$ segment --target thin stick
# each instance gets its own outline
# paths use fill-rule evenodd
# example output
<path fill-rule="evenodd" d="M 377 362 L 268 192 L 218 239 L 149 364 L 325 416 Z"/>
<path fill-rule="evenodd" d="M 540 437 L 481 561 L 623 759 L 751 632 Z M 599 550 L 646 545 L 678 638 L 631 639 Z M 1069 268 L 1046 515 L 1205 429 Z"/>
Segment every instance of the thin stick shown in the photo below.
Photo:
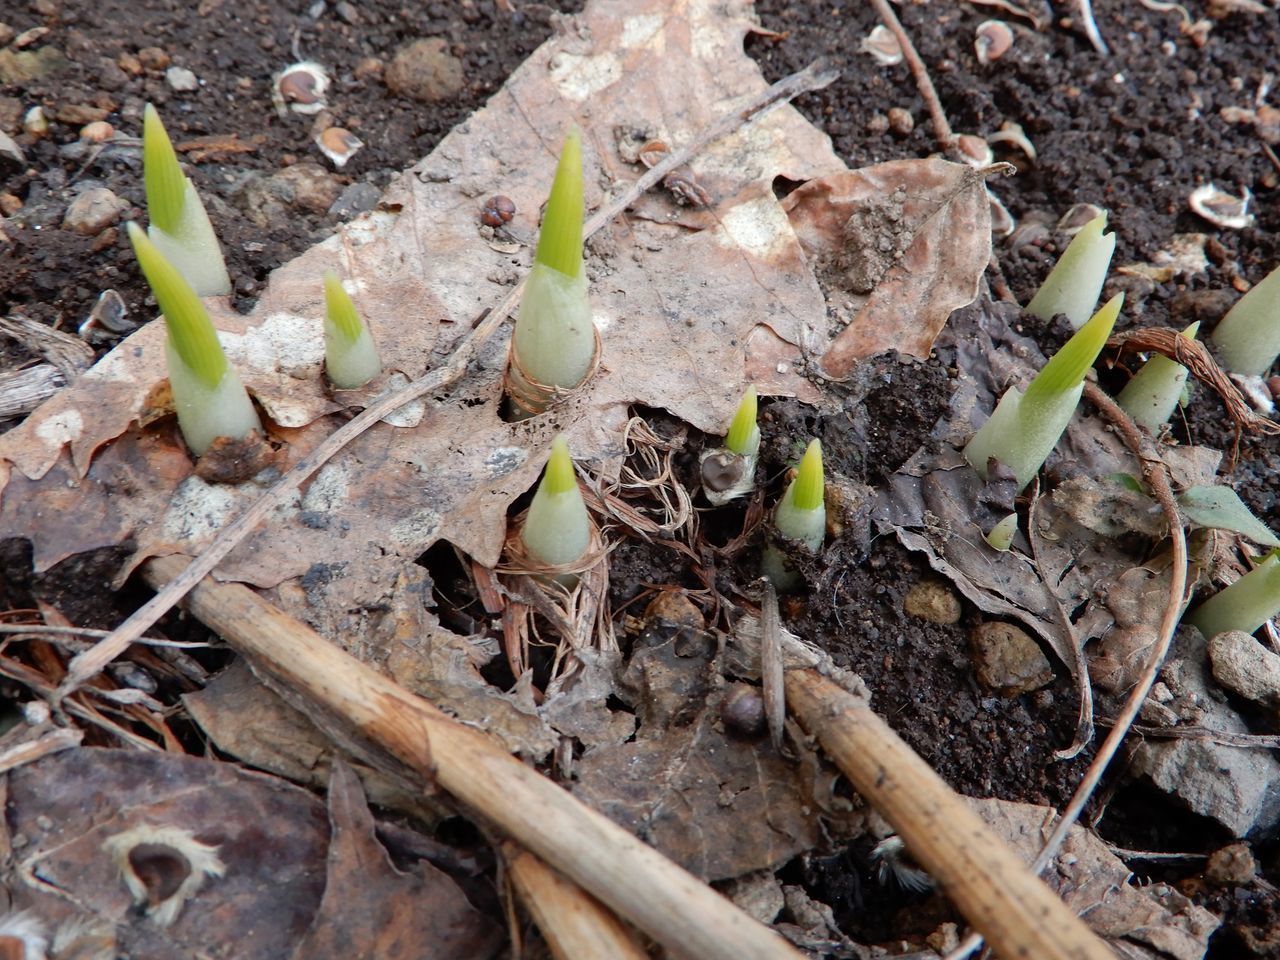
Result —
<path fill-rule="evenodd" d="M 56 692 L 56 704 L 122 653 L 209 573 L 245 538 L 298 490 L 304 481 L 358 435 L 399 408 L 422 396 L 439 390 L 460 378 L 477 352 L 517 306 L 524 286 L 523 279 L 466 337 L 445 366 L 428 373 L 401 390 L 382 399 L 342 426 L 299 462 L 246 511 L 224 528 L 190 567 L 93 648 L 76 656 L 69 664 L 67 676 Z M 708 145 L 800 94 L 828 85 L 838 75 L 816 63 L 778 82 L 743 107 L 713 123 L 682 148 L 675 150 L 584 223 L 584 240 L 591 236 L 667 175 Z"/>
<path fill-rule="evenodd" d="M 55 637 L 70 636 L 78 636 L 99 639 L 110 636 L 113 631 L 101 629 L 54 625 L 46 625 L 0 624 L 0 634 L 19 635 L 51 636 Z M 186 642 L 147 637 L 140 637 L 135 642 L 147 646 L 185 649 L 203 649 L 216 646 L 206 642 Z"/>
<path fill-rule="evenodd" d="M 223 637 L 253 665 L 319 709 L 327 717 L 341 718 L 360 738 L 412 768 L 422 779 L 446 791 L 462 806 L 565 875 L 674 954 L 710 960 L 799 960 L 800 956 L 778 933 L 751 919 L 721 895 L 627 831 L 506 752 L 480 730 L 461 724 L 285 614 L 245 585 L 205 580 L 189 593 L 187 604 L 193 614 Z M 177 555 L 151 559 L 142 572 L 156 588 L 177 576 L 190 561 Z"/>
<path fill-rule="evenodd" d="M 900 834 L 909 852 L 932 876 L 967 919 L 990 939 L 994 949 L 1001 957 L 1046 960 L 1115 960 L 1114 954 L 1054 892 L 1028 869 L 1015 852 L 860 698 L 854 696 L 813 669 L 803 668 L 786 672 L 787 700 L 803 728 L 817 739 L 859 792 Z"/>
<path fill-rule="evenodd" d="M 1091 0 L 1077 0 L 1080 17 L 1086 36 L 1099 54 L 1105 57 L 1110 55 L 1110 50 L 1102 37 L 1092 12 Z"/>
<path fill-rule="evenodd" d="M 915 81 L 919 92 L 930 114 L 935 139 L 943 150 L 950 150 L 954 144 L 955 138 L 938 95 L 925 65 L 915 49 L 908 35 L 887 0 L 871 0 L 871 4 L 884 24 L 896 38 Z"/>
<path fill-rule="evenodd" d="M 1072 826 L 1076 823 L 1138 714 L 1158 675 L 1172 642 L 1185 600 L 1187 565 L 1187 547 L 1181 518 L 1170 486 L 1167 466 L 1154 449 L 1147 449 L 1150 442 L 1118 405 L 1095 384 L 1086 381 L 1084 394 L 1119 430 L 1127 445 L 1140 462 L 1144 477 L 1162 508 L 1169 527 L 1173 559 L 1169 591 L 1156 642 L 1141 677 L 1115 719 L 1114 724 L 1032 866 L 1039 875 L 1053 859 Z M 982 944 L 981 935 L 973 934 L 947 955 L 946 960 L 963 960 Z"/>
<path fill-rule="evenodd" d="M 507 841 L 500 846 L 509 876 L 522 901 L 542 932 L 555 960 L 647 960 L 648 954 L 638 943 L 633 932 L 618 920 L 609 909 L 534 856 Z"/>

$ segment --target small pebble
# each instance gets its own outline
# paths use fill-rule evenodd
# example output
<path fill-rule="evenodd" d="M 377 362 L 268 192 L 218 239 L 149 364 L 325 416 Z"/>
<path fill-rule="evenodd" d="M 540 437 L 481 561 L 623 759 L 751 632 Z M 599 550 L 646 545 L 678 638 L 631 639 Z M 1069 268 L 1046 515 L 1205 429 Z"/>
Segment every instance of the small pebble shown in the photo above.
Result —
<path fill-rule="evenodd" d="M 959 621 L 961 614 L 961 607 L 959 599 L 949 587 L 937 580 L 926 580 L 914 585 L 904 598 L 903 607 L 905 613 L 941 625 L 955 624 Z"/>
<path fill-rule="evenodd" d="M 896 137 L 905 137 L 911 134 L 914 129 L 915 121 L 910 111 L 900 107 L 894 107 L 889 109 L 887 114 L 888 128 Z"/>
<path fill-rule="evenodd" d="M 1212 853 L 1208 859 L 1204 873 L 1205 878 L 1211 882 L 1224 886 L 1244 886 L 1252 883 L 1256 876 L 1257 864 L 1248 844 L 1241 842 L 1231 844 Z"/>
<path fill-rule="evenodd" d="M 1269 705 L 1280 704 L 1280 658 L 1244 631 L 1228 631 L 1209 639 L 1208 652 L 1214 677 L 1221 685 L 1247 699 Z"/>
<path fill-rule="evenodd" d="M 86 190 L 78 195 L 69 205 L 63 221 L 63 228 L 89 236 L 95 236 L 103 231 L 115 221 L 127 204 L 108 189 L 101 187 Z"/>
<path fill-rule="evenodd" d="M 101 143 L 111 139 L 114 135 L 115 130 L 111 123 L 100 120 L 85 125 L 80 131 L 80 139 L 93 143 Z"/>
<path fill-rule="evenodd" d="M 979 682 L 1006 697 L 1013 697 L 1041 688 L 1052 682 L 1054 675 L 1048 660 L 1038 645 L 1026 632 L 1016 625 L 999 622 L 986 622 L 975 627 L 970 634 L 974 665 Z"/>
<path fill-rule="evenodd" d="M 168 53 L 159 47 L 147 47 L 138 51 L 137 59 L 144 69 L 154 71 L 164 70 L 170 65 L 171 59 Z"/>
<path fill-rule="evenodd" d="M 464 85 L 463 64 L 448 52 L 448 44 L 441 38 L 433 37 L 414 41 L 401 48 L 385 71 L 385 83 L 393 94 L 422 102 L 437 102 L 450 98 L 462 90 Z"/>
<path fill-rule="evenodd" d="M 182 67 L 171 67 L 166 70 L 166 80 L 170 87 L 177 92 L 195 92 L 199 87 L 199 82 L 194 72 Z"/>

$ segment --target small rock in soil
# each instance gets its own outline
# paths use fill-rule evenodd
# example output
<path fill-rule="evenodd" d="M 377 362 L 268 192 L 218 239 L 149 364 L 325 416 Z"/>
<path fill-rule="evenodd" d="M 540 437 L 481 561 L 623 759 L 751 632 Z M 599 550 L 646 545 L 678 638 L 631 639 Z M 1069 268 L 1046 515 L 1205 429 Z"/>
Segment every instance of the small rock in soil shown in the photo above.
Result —
<path fill-rule="evenodd" d="M 194 72 L 188 69 L 180 67 L 170 67 L 166 72 L 166 80 L 171 89 L 177 92 L 195 92 L 199 87 L 199 82 Z"/>
<path fill-rule="evenodd" d="M 1012 698 L 1048 685 L 1055 678 L 1049 662 L 1034 640 L 1022 629 L 1012 624 L 996 622 L 978 624 L 970 633 L 974 665 L 979 681 L 985 686 L 1007 697 Z"/>
<path fill-rule="evenodd" d="M 1248 885 L 1255 879 L 1257 864 L 1248 844 L 1244 843 L 1233 843 L 1214 852 L 1208 859 L 1204 874 L 1205 878 L 1211 882 L 1226 886 Z"/>
<path fill-rule="evenodd" d="M 244 206 L 249 218 L 262 228 L 283 222 L 289 208 L 294 207 L 316 213 L 326 213 L 338 198 L 342 188 L 338 181 L 317 164 L 306 162 L 297 164 L 270 176 L 251 180 L 244 189 Z"/>
<path fill-rule="evenodd" d="M 464 85 L 463 69 L 461 61 L 449 53 L 447 44 L 442 38 L 427 38 L 414 41 L 398 51 L 385 72 L 385 81 L 392 94 L 428 103 L 437 102 L 452 97 L 461 91 Z"/>
<path fill-rule="evenodd" d="M 63 223 L 64 228 L 89 236 L 95 236 L 111 225 L 128 205 L 108 189 L 101 187 L 87 189 L 78 195 L 68 207 Z"/>
<path fill-rule="evenodd" d="M 366 181 L 361 181 L 347 186 L 329 208 L 327 212 L 332 216 L 345 220 L 375 208 L 381 196 L 381 191 L 373 184 Z"/>
<path fill-rule="evenodd" d="M 904 612 L 908 615 L 918 617 L 937 624 L 946 625 L 957 623 L 961 615 L 961 606 L 958 597 L 946 584 L 936 580 L 927 580 L 916 584 L 908 592 L 903 601 Z"/>
<path fill-rule="evenodd" d="M 1226 688 L 1249 700 L 1270 705 L 1280 703 L 1280 657 L 1263 646 L 1249 634 L 1242 631 L 1230 631 L 1216 636 L 1209 641 L 1208 650 L 1214 678 Z"/>

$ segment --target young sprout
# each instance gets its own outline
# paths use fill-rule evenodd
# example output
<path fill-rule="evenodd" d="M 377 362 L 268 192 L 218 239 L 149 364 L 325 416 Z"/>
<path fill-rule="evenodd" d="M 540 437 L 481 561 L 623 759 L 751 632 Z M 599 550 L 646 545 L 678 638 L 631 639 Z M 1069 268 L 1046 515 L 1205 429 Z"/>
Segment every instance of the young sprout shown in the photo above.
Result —
<path fill-rule="evenodd" d="M 1016 513 L 1010 513 L 995 524 L 985 536 L 986 541 L 994 549 L 1004 553 L 1010 549 L 1018 528 L 1018 517 Z"/>
<path fill-rule="evenodd" d="M 796 474 L 776 508 L 773 519 L 774 531 L 778 537 L 814 554 L 821 549 L 825 533 L 826 521 L 824 496 L 825 484 L 820 440 L 814 439 L 809 443 Z M 783 548 L 770 542 L 765 548 L 762 558 L 762 571 L 773 583 L 778 590 L 793 590 L 801 584 L 801 577 L 787 561 Z"/>
<path fill-rule="evenodd" d="M 1073 329 L 1080 329 L 1093 312 L 1101 292 L 1116 243 L 1115 233 L 1103 234 L 1108 215 L 1104 212 L 1079 230 L 1027 307 L 1027 311 L 1047 322 L 1058 314 L 1065 314 Z"/>
<path fill-rule="evenodd" d="M 755 470 L 760 441 L 760 433 L 757 423 L 757 396 L 754 386 L 748 386 L 733 419 L 723 447 L 706 450 L 702 455 L 700 463 L 703 489 L 711 505 L 719 506 L 745 495 L 755 488 Z"/>
<path fill-rule="evenodd" d="M 1216 348 L 1225 368 L 1231 372 L 1248 376 L 1261 376 L 1266 373 L 1280 353 L 1280 267 L 1277 267 L 1242 297 L 1223 318 L 1210 335 L 1210 339 Z"/>
<path fill-rule="evenodd" d="M 1082 394 L 1084 378 L 1108 339 L 1123 301 L 1121 294 L 1114 297 L 1051 358 L 1023 392 L 1012 386 L 1000 400 L 991 416 L 964 448 L 964 456 L 985 480 L 988 476 L 988 463 L 993 458 L 1012 471 L 1019 489 L 1029 483 L 1052 451 L 1068 424 Z"/>
<path fill-rule="evenodd" d="M 1158 354 L 1150 358 L 1117 396 L 1117 403 L 1138 424 L 1154 434 L 1166 423 L 1183 396 L 1188 376 L 1187 368 L 1166 356 Z M 1195 340 L 1200 322 L 1194 322 L 1180 334 L 1190 340 Z"/>
<path fill-rule="evenodd" d="M 529 416 L 543 411 L 559 391 L 570 391 L 582 384 L 591 372 L 596 358 L 597 336 L 592 318 L 582 254 L 583 194 L 581 135 L 575 126 L 566 137 L 544 215 L 532 270 L 526 282 L 513 335 L 511 365 L 508 384 L 515 407 Z"/>
<path fill-rule="evenodd" d="M 1236 630 L 1251 633 L 1280 612 L 1280 551 L 1273 551 L 1250 572 L 1200 605 L 1185 618 L 1187 622 L 1197 627 L 1207 640 L 1226 631 Z"/>
<path fill-rule="evenodd" d="M 149 103 L 144 110 L 143 139 L 144 179 L 150 223 L 148 234 L 153 243 L 187 280 L 198 296 L 230 295 L 232 288 L 220 247 L 207 214 L 194 186 L 182 172 L 174 149 L 157 111 Z"/>
<path fill-rule="evenodd" d="M 521 537 L 529 556 L 541 565 L 557 567 L 574 564 L 583 557 L 589 546 L 591 525 L 577 482 L 572 460 L 563 435 L 557 435 L 552 442 L 552 448 L 540 483 L 526 515 Z"/>
<path fill-rule="evenodd" d="M 187 445 L 197 456 L 201 456 L 218 436 L 242 439 L 262 427 L 248 395 L 236 372 L 227 361 L 205 307 L 186 280 L 136 224 L 128 223 L 127 229 L 136 256 L 164 317 L 168 335 L 166 345 L 169 377 L 180 428 Z"/>
<path fill-rule="evenodd" d="M 330 269 L 324 276 L 326 311 L 324 327 L 325 341 L 325 370 L 330 381 L 340 389 L 354 389 L 362 386 L 381 373 L 382 366 L 371 335 L 336 273 Z"/>

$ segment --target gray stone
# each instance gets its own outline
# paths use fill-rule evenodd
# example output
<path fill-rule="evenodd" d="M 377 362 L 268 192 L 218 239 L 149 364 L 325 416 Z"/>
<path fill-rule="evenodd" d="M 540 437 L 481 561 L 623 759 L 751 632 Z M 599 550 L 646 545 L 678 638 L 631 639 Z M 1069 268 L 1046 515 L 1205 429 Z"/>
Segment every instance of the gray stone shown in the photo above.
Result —
<path fill-rule="evenodd" d="M 1280 821 L 1280 763 L 1266 751 L 1228 746 L 1206 740 L 1185 738 L 1163 740 L 1152 738 L 1140 744 L 1131 767 L 1136 775 L 1146 775 L 1159 789 L 1179 797 L 1191 810 L 1220 822 L 1237 837 L 1264 833 Z M 1173 654 L 1163 670 L 1162 679 L 1175 698 L 1169 704 L 1182 722 L 1229 733 L 1249 733 L 1246 723 L 1237 713 L 1210 692 L 1207 645 L 1197 630 L 1180 630 Z"/>
<path fill-rule="evenodd" d="M 1038 645 L 1024 630 L 1012 624 L 997 622 L 988 622 L 977 625 L 970 634 L 974 665 L 979 681 L 985 686 L 1007 697 L 1013 697 L 1044 687 L 1052 681 L 1054 676 L 1050 663 Z"/>
<path fill-rule="evenodd" d="M 380 200 L 381 192 L 375 185 L 366 181 L 361 181 L 347 186 L 328 210 L 330 215 L 343 219 L 349 219 L 361 213 L 374 209 Z"/>
<path fill-rule="evenodd" d="M 1247 699 L 1271 706 L 1280 705 L 1280 657 L 1266 648 L 1249 634 L 1242 631 L 1229 631 L 1213 637 L 1207 645 L 1214 678 L 1224 687 Z"/>
<path fill-rule="evenodd" d="M 1209 856 L 1204 872 L 1205 878 L 1214 883 L 1226 886 L 1246 886 L 1255 880 L 1257 869 L 1257 863 L 1248 844 L 1242 842 L 1229 845 L 1216 851 Z"/>
<path fill-rule="evenodd" d="M 450 98 L 462 90 L 464 85 L 463 65 L 460 60 L 449 53 L 447 44 L 442 38 L 426 38 L 411 42 L 397 52 L 385 72 L 385 81 L 389 90 L 394 94 L 423 102 L 436 102 Z"/>
<path fill-rule="evenodd" d="M 96 236 L 117 220 L 120 214 L 129 205 L 106 187 L 94 187 L 81 192 L 68 206 L 63 222 L 63 228 L 89 236 Z"/>
<path fill-rule="evenodd" d="M 186 68 L 174 66 L 167 69 L 165 73 L 167 83 L 175 92 L 195 92 L 199 87 L 199 82 L 195 73 Z"/>

